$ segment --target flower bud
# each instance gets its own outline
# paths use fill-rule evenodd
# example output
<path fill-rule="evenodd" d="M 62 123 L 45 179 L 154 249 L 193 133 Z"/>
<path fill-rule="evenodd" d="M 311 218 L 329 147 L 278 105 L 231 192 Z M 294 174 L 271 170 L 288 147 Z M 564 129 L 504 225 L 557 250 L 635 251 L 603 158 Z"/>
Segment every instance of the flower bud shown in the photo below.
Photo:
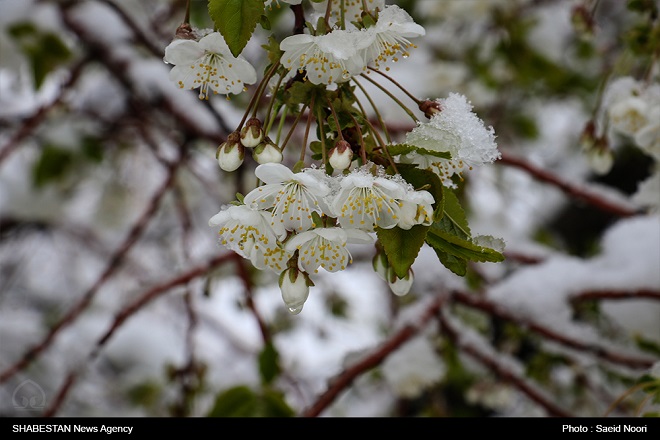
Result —
<path fill-rule="evenodd" d="M 386 280 L 388 271 L 389 265 L 386 254 L 383 252 L 377 252 L 374 256 L 372 260 L 372 266 L 375 272 L 381 279 Z"/>
<path fill-rule="evenodd" d="M 228 172 L 234 171 L 243 163 L 244 157 L 244 147 L 240 144 L 238 134 L 235 132 L 229 135 L 227 141 L 219 146 L 216 152 L 216 158 L 221 169 Z"/>
<path fill-rule="evenodd" d="M 414 279 L 414 275 L 412 269 L 408 269 L 408 274 L 403 278 L 398 278 L 391 266 L 388 270 L 388 282 L 389 286 L 393 293 L 398 296 L 402 296 L 406 295 L 409 291 L 413 283 Z"/>
<path fill-rule="evenodd" d="M 253 148 L 259 145 L 262 141 L 264 137 L 264 132 L 262 126 L 261 121 L 255 117 L 249 119 L 246 124 L 242 129 L 240 133 L 240 141 L 244 147 Z"/>
<path fill-rule="evenodd" d="M 442 110 L 439 102 L 430 100 L 426 100 L 420 103 L 419 108 L 425 115 L 429 119 L 431 119 L 435 113 L 439 113 Z"/>
<path fill-rule="evenodd" d="M 300 314 L 309 294 L 309 287 L 311 283 L 306 274 L 300 271 L 296 268 L 288 268 L 280 274 L 279 280 L 279 284 L 281 291 L 282 298 L 289 311 L 293 314 Z"/>
<path fill-rule="evenodd" d="M 283 159 L 282 153 L 278 146 L 276 145 L 267 137 L 253 150 L 253 157 L 258 164 L 273 163 L 281 163 Z"/>
<path fill-rule="evenodd" d="M 344 170 L 350 167 L 352 160 L 353 156 L 353 152 L 351 148 L 349 143 L 343 140 L 339 140 L 336 144 L 335 147 L 330 150 L 329 155 L 329 162 L 333 169 L 338 170 Z"/>

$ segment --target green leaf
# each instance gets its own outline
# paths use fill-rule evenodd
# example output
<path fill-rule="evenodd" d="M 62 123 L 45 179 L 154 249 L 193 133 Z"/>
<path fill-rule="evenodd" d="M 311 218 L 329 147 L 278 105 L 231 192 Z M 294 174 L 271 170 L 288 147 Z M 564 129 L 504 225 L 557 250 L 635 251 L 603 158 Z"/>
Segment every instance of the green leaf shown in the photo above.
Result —
<path fill-rule="evenodd" d="M 456 256 L 442 250 L 438 244 L 432 245 L 431 246 L 434 250 L 441 264 L 451 271 L 457 275 L 461 276 L 465 276 L 467 273 L 467 260 L 463 258 L 456 257 Z"/>
<path fill-rule="evenodd" d="M 420 154 L 433 156 L 438 158 L 451 159 L 451 155 L 449 152 L 428 150 L 423 148 L 407 144 L 395 144 L 387 146 L 389 153 L 393 156 L 410 153 L 412 152 L 416 152 Z"/>
<path fill-rule="evenodd" d="M 259 368 L 263 384 L 269 384 L 280 374 L 281 370 L 279 364 L 279 355 L 273 344 L 269 342 L 266 345 L 259 355 Z"/>
<path fill-rule="evenodd" d="M 40 157 L 34 165 L 33 170 L 33 181 L 36 187 L 40 188 L 46 184 L 63 178 L 72 167 L 75 157 L 72 151 L 50 145 L 46 145 L 43 149 Z"/>
<path fill-rule="evenodd" d="M 295 411 L 287 404 L 283 393 L 279 391 L 270 389 L 265 389 L 261 398 L 261 415 L 264 417 L 292 417 L 295 415 Z"/>
<path fill-rule="evenodd" d="M 265 10 L 265 4 L 264 0 L 209 0 L 208 7 L 210 16 L 219 32 L 222 34 L 232 54 L 237 57 L 242 51 L 251 37 Z"/>
<path fill-rule="evenodd" d="M 236 386 L 221 393 L 217 396 L 213 407 L 207 417 L 248 417 L 257 415 L 258 405 L 258 397 L 248 386 Z"/>
<path fill-rule="evenodd" d="M 447 222 L 440 221 L 433 224 L 430 228 L 426 237 L 426 242 L 436 250 L 440 250 L 461 259 L 478 262 L 500 262 L 504 260 L 504 255 L 493 249 L 480 246 L 467 239 L 454 235 L 450 228 L 447 228 Z"/>
<path fill-rule="evenodd" d="M 388 229 L 376 228 L 376 232 L 378 239 L 382 245 L 389 263 L 399 278 L 404 278 L 417 257 L 419 251 L 424 243 L 429 226 L 415 225 L 409 230 L 404 230 L 398 227 Z"/>
<path fill-rule="evenodd" d="M 456 195 L 452 189 L 443 186 L 443 209 L 442 216 L 440 220 L 443 221 L 443 228 L 457 236 L 465 239 L 469 239 L 471 234 L 466 215 Z"/>

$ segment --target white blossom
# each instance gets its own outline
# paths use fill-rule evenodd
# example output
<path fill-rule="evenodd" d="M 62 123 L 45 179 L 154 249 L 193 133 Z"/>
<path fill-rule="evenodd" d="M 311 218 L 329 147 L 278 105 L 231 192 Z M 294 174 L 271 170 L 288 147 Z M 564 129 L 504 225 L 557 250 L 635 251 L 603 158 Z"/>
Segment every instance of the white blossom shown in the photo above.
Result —
<path fill-rule="evenodd" d="M 472 106 L 467 100 L 465 96 L 451 92 L 447 98 L 436 100 L 442 110 L 434 113 L 429 122 L 421 123 L 406 135 L 406 143 L 413 146 L 424 149 L 428 152 L 412 152 L 400 157 L 400 162 L 417 164 L 421 169 L 429 169 L 437 173 L 445 186 L 452 187 L 456 186 L 451 179 L 452 175 L 459 174 L 476 166 L 492 162 L 500 157 L 495 140 L 493 127 L 486 128 L 481 120 L 472 110 Z M 450 154 L 451 158 L 447 159 L 429 154 L 434 153 L 440 153 L 445 152 Z"/>
<path fill-rule="evenodd" d="M 253 209 L 246 205 L 232 206 L 224 208 L 209 220 L 209 226 L 219 227 L 220 243 L 229 249 L 250 260 L 255 267 L 261 270 L 269 268 L 279 273 L 286 267 L 286 263 L 292 255 L 281 247 L 279 241 L 286 236 L 286 230 L 278 223 L 272 222 L 272 214 L 266 211 Z"/>
<path fill-rule="evenodd" d="M 237 94 L 243 91 L 247 85 L 255 83 L 257 79 L 256 71 L 250 63 L 241 56 L 234 57 L 221 34 L 217 32 L 213 32 L 198 40 L 176 39 L 166 47 L 164 61 L 174 65 L 169 74 L 170 78 L 182 89 L 200 89 L 199 99 L 208 99 L 209 92 L 224 94 Z"/>
<path fill-rule="evenodd" d="M 423 225 L 427 226 L 433 223 L 433 209 L 432 204 L 435 203 L 434 197 L 427 191 L 422 190 L 420 191 L 408 191 L 401 201 L 400 218 L 396 226 L 402 229 L 407 230 L 416 225 Z"/>
<path fill-rule="evenodd" d="M 397 62 L 400 56 L 406 58 L 410 55 L 409 50 L 416 46 L 408 39 L 425 35 L 425 31 L 422 26 L 414 22 L 411 16 L 404 10 L 398 6 L 394 5 L 390 5 L 385 7 L 383 11 L 378 14 L 378 19 L 375 26 L 369 28 L 365 31 L 371 37 L 367 40 L 370 44 L 360 52 L 365 64 L 373 63 L 377 69 L 383 64 L 391 60 Z"/>
<path fill-rule="evenodd" d="M 317 273 L 319 266 L 329 272 L 335 272 L 345 269 L 352 261 L 352 257 L 347 247 L 347 243 L 373 243 L 373 238 L 367 233 L 357 229 L 345 229 L 337 227 L 317 228 L 295 235 L 286 242 L 285 249 L 291 252 L 298 250 L 298 265 L 299 269 L 308 273 Z"/>
<path fill-rule="evenodd" d="M 341 179 L 340 188 L 334 200 L 332 208 L 341 226 L 347 228 L 358 228 L 372 233 L 377 225 L 381 228 L 388 229 L 396 226 L 400 218 L 401 201 L 405 196 L 409 187 L 403 179 L 385 175 L 381 173 L 375 177 L 369 169 L 373 166 L 368 164 L 360 168 L 354 170 L 349 174 Z"/>
<path fill-rule="evenodd" d="M 651 108 L 648 112 L 648 119 L 647 124 L 641 127 L 634 135 L 634 140 L 638 147 L 651 156 L 655 158 L 656 161 L 660 161 L 660 104 Z"/>
<path fill-rule="evenodd" d="M 315 36 L 307 34 L 298 34 L 287 37 L 280 44 L 280 49 L 284 52 L 281 58 L 281 62 L 287 69 L 305 71 L 307 80 L 314 84 L 328 84 L 345 82 L 353 76 L 361 72 L 365 67 L 358 52 L 368 45 L 370 41 L 366 32 L 341 30 L 339 29 L 327 34 Z"/>
<path fill-rule="evenodd" d="M 312 212 L 316 212 L 320 215 L 330 211 L 323 199 L 330 191 L 324 180 L 319 179 L 318 174 L 304 171 L 298 173 L 294 173 L 284 165 L 273 163 L 258 166 L 255 170 L 255 175 L 266 184 L 256 188 L 245 196 L 244 203 L 255 206 L 263 210 L 272 210 L 272 218 L 271 222 L 291 231 L 305 231 L 313 226 Z"/>

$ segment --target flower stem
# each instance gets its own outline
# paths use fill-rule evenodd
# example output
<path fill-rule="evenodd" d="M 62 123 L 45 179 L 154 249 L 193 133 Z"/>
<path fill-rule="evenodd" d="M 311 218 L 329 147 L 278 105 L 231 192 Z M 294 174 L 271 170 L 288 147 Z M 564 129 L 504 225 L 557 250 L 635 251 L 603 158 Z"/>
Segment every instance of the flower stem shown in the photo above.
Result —
<path fill-rule="evenodd" d="M 300 162 L 304 162 L 309 133 L 311 125 L 312 119 L 314 118 L 312 110 L 314 107 L 315 96 L 312 96 L 306 126 L 301 149 L 300 158 Z"/>
<path fill-rule="evenodd" d="M 275 62 L 270 68 L 264 76 L 258 86 L 250 101 L 247 106 L 246 110 L 237 128 L 239 132 L 247 119 L 251 109 L 253 109 L 253 116 L 256 116 L 256 112 L 258 107 L 256 104 L 262 95 L 265 90 L 267 86 L 268 82 L 276 70 L 279 65 L 279 62 Z"/>
<path fill-rule="evenodd" d="M 337 115 L 330 99 L 328 98 L 327 100 L 329 109 L 330 109 L 334 119 L 335 119 L 336 124 L 337 128 L 337 132 L 340 140 L 344 140 L 344 139 L 340 125 L 340 123 Z"/>
<path fill-rule="evenodd" d="M 306 104 L 303 107 L 296 117 L 293 123 L 291 128 L 288 133 L 281 146 L 281 151 L 284 151 L 284 149 L 287 143 L 295 130 L 295 129 L 299 122 L 303 114 L 306 110 L 308 108 Z"/>
<path fill-rule="evenodd" d="M 317 113 L 317 123 L 319 128 L 320 134 L 320 139 L 322 147 L 322 161 L 325 169 L 328 165 L 327 161 L 326 144 L 325 134 L 322 121 L 324 120 L 321 113 L 321 106 L 318 106 Z"/>
<path fill-rule="evenodd" d="M 394 101 L 412 118 L 414 122 L 418 122 L 418 119 L 409 108 L 402 103 L 398 98 L 394 96 L 391 92 L 371 78 L 364 74 L 360 75 L 385 93 Z"/>
<path fill-rule="evenodd" d="M 190 19 L 190 10 L 191 2 L 190 0 L 186 0 L 186 9 L 184 18 L 183 23 L 189 23 Z"/>
<path fill-rule="evenodd" d="M 400 89 L 403 92 L 412 100 L 414 101 L 417 106 L 419 106 L 422 102 L 423 101 L 417 98 L 413 95 L 405 88 L 398 82 L 395 79 L 379 70 L 374 68 L 370 66 L 368 66 L 369 69 L 379 74 L 387 79 Z"/>
<path fill-rule="evenodd" d="M 377 107 L 372 99 L 363 86 L 354 78 L 352 80 L 361 90 L 367 99 L 370 103 L 383 130 L 388 141 L 388 142 L 392 142 L 384 120 L 381 115 Z M 365 114 L 365 119 L 367 119 L 366 111 L 365 113 L 363 109 L 364 116 Z M 356 100 L 357 102 L 357 97 Z"/>

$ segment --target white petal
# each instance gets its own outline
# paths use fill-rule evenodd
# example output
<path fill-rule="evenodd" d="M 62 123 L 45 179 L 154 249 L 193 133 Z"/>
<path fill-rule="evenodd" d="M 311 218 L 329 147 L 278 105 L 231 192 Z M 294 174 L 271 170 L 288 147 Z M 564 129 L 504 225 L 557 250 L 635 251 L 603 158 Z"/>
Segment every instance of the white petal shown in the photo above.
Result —
<path fill-rule="evenodd" d="M 317 237 L 317 234 L 313 232 L 315 230 L 305 231 L 306 232 L 299 233 L 291 237 L 285 244 L 284 248 L 288 251 L 295 251 L 298 247 L 311 240 Z"/>
<path fill-rule="evenodd" d="M 315 37 L 311 35 L 307 34 L 297 34 L 284 38 L 280 44 L 280 49 L 283 51 L 295 50 L 303 46 L 307 46 L 315 41 Z"/>
<path fill-rule="evenodd" d="M 178 65 L 184 65 L 186 66 L 194 63 L 206 53 L 197 41 L 181 39 L 179 40 L 175 40 L 165 48 L 165 52 L 164 61 L 171 64 Z"/>
<path fill-rule="evenodd" d="M 271 184 L 288 182 L 294 179 L 294 173 L 287 167 L 279 163 L 265 163 L 267 164 L 262 164 L 256 167 L 255 171 L 255 175 L 266 184 Z"/>
<path fill-rule="evenodd" d="M 218 32 L 214 32 L 207 35 L 199 40 L 199 44 L 202 49 L 207 52 L 214 53 L 222 55 L 226 57 L 234 58 L 222 35 Z"/>

